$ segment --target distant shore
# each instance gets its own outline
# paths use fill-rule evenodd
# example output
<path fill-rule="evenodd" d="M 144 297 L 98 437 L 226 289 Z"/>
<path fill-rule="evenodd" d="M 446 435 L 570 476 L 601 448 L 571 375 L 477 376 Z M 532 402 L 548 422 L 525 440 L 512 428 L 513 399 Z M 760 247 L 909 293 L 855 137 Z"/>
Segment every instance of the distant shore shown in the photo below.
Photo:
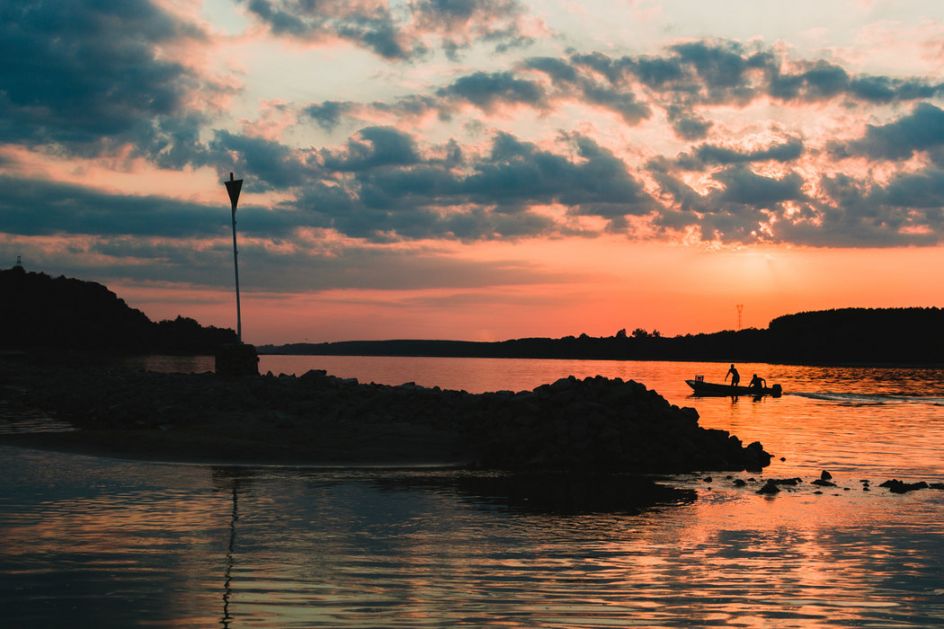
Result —
<path fill-rule="evenodd" d="M 405 350 L 387 348 L 384 344 L 398 344 L 404 341 L 392 340 L 388 341 L 345 341 L 325 343 L 325 349 L 319 347 L 295 349 L 294 344 L 290 346 L 264 345 L 259 347 L 259 356 L 336 356 L 398 358 L 458 358 L 516 360 L 584 360 L 658 362 L 692 362 L 725 364 L 732 363 L 761 363 L 765 364 L 819 367 L 886 368 L 944 369 L 944 360 L 937 362 L 873 361 L 777 360 L 754 356 L 699 357 L 623 356 L 614 356 L 590 354 L 538 356 L 525 353 L 444 351 L 428 350 L 422 348 Z M 411 344 L 440 343 L 481 343 L 461 341 L 438 341 L 406 341 Z"/>
<path fill-rule="evenodd" d="M 15 415 L 16 408 L 39 409 L 76 427 L 74 432 L 0 435 L 0 443 L 155 461 L 346 466 L 455 466 L 491 469 L 657 472 L 760 469 L 771 461 L 759 442 L 746 446 L 726 431 L 700 428 L 695 409 L 679 408 L 639 383 L 599 377 L 581 380 L 571 377 L 529 391 L 476 394 L 411 385 L 389 386 L 333 377 L 320 370 L 300 376 L 253 376 L 229 379 L 210 374 L 161 374 L 104 366 L 49 363 L 22 357 L 0 357 L 0 396 L 7 416 Z"/>
<path fill-rule="evenodd" d="M 788 315 L 772 320 L 768 328 L 666 337 L 657 332 L 638 329 L 631 333 L 621 330 L 609 337 L 595 337 L 584 334 L 559 338 L 524 338 L 490 342 L 422 339 L 372 340 L 264 345 L 258 348 L 260 353 L 274 355 L 330 355 L 602 360 L 648 360 L 726 362 L 757 362 L 783 364 L 846 366 L 872 366 L 897 365 L 935 367 L 944 366 L 944 338 L 938 331 L 944 327 L 944 310 L 937 308 L 890 308 L 882 309 L 849 308 Z"/>

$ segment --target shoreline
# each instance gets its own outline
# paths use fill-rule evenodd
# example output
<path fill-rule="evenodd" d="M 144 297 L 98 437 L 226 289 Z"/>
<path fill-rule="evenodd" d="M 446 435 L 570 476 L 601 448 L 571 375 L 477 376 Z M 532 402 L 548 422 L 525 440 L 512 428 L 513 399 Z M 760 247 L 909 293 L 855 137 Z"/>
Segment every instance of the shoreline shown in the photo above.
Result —
<path fill-rule="evenodd" d="M 746 363 L 806 367 L 877 368 L 944 369 L 944 362 L 928 363 L 886 362 L 859 362 L 837 361 L 833 362 L 799 361 L 772 361 L 749 358 L 669 358 L 647 357 L 605 357 L 529 356 L 484 356 L 452 355 L 413 353 L 407 354 L 345 353 L 289 353 L 258 351 L 258 356 L 319 357 L 386 358 L 433 358 L 479 360 L 534 360 L 624 362 L 710 363 L 724 364 L 733 363 Z"/>
<path fill-rule="evenodd" d="M 42 360 L 0 360 L 0 399 L 8 411 L 37 409 L 78 429 L 74 431 L 0 436 L 0 442 L 137 460 L 288 465 L 363 466 L 441 465 L 474 469 L 604 471 L 647 473 L 682 472 L 698 470 L 760 470 L 772 459 L 758 442 L 746 446 L 727 431 L 700 427 L 696 409 L 677 407 L 640 383 L 598 376 L 579 379 L 572 376 L 528 391 L 477 394 L 409 384 L 390 386 L 331 376 L 322 370 L 312 370 L 301 376 L 249 376 L 229 378 L 208 374 L 169 374 L 82 363 L 71 357 L 61 365 Z"/>
<path fill-rule="evenodd" d="M 279 458 L 256 458 L 250 459 L 216 458 L 204 452 L 196 452 L 185 454 L 168 450 L 145 452 L 133 449 L 122 449 L 111 442 L 98 442 L 88 439 L 89 432 L 73 431 L 69 432 L 28 433 L 0 435 L 0 447 L 8 447 L 122 461 L 164 465 L 180 465 L 201 467 L 256 468 L 281 468 L 323 470 L 382 470 L 386 471 L 433 470 L 464 470 L 471 469 L 466 461 L 377 461 L 341 460 L 319 463 L 307 459 Z M 81 438 L 63 438 L 64 435 L 81 435 Z"/>

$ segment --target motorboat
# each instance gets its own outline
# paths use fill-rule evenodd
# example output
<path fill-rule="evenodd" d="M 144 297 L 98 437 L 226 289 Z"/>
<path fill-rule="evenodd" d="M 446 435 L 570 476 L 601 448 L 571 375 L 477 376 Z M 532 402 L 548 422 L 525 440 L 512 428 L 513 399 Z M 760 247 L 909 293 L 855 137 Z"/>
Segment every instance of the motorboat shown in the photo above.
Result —
<path fill-rule="evenodd" d="M 704 381 L 703 376 L 695 376 L 695 378 L 684 381 L 693 389 L 694 395 L 699 396 L 765 396 L 780 397 L 782 394 L 782 387 L 778 384 L 768 387 L 735 386 L 727 383 L 713 383 Z"/>

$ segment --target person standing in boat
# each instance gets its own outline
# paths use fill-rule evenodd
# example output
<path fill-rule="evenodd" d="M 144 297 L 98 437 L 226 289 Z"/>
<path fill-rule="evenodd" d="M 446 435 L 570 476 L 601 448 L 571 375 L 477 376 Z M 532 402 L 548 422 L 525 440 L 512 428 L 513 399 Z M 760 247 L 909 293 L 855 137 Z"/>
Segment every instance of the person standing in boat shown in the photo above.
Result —
<path fill-rule="evenodd" d="M 740 379 L 739 373 L 733 364 L 731 364 L 729 369 L 725 376 L 724 381 L 726 382 L 729 375 L 731 378 L 731 383 L 732 387 L 738 386 Z"/>
<path fill-rule="evenodd" d="M 766 388 L 766 379 L 759 377 L 755 372 L 748 386 L 759 391 Z"/>

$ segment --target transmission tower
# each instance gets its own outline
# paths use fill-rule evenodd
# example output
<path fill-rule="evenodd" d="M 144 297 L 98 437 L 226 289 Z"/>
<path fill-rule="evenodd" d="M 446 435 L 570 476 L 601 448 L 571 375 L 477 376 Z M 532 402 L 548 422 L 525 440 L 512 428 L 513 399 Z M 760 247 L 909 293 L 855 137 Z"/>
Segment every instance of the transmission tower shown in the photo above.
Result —
<path fill-rule="evenodd" d="M 742 304 L 736 304 L 737 314 L 737 331 L 740 331 L 742 327 L 742 316 L 744 305 Z"/>

